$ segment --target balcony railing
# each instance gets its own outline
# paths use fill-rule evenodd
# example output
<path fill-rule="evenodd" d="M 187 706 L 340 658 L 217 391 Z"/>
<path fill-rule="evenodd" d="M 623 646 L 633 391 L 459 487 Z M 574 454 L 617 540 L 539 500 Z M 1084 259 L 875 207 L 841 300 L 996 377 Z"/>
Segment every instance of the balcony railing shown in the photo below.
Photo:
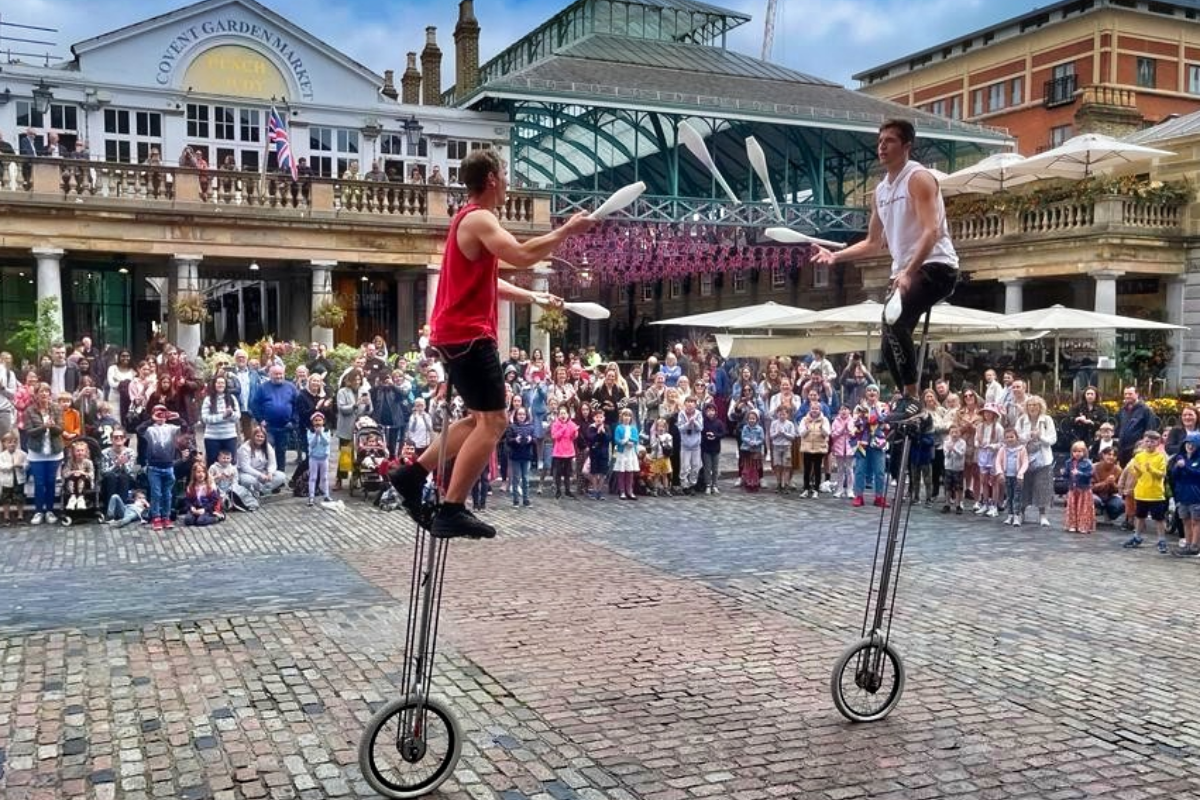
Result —
<path fill-rule="evenodd" d="M 291 218 L 338 219 L 348 221 L 388 221 L 445 226 L 466 200 L 465 188 L 317 178 L 292 179 L 289 175 L 266 174 L 55 159 L 35 159 L 0 154 L 0 203 L 23 199 L 45 203 L 54 200 L 80 205 L 123 206 L 200 213 L 230 211 L 271 213 Z M 503 221 L 520 226 L 550 228 L 550 201 L 547 194 L 510 190 L 503 208 L 497 210 Z"/>
<path fill-rule="evenodd" d="M 1074 102 L 1077 85 L 1077 75 L 1067 75 L 1044 82 L 1043 100 L 1044 106 L 1048 108 L 1056 106 L 1069 104 Z"/>
<path fill-rule="evenodd" d="M 956 243 L 1002 244 L 1011 236 L 1015 242 L 1041 234 L 1078 234 L 1148 230 L 1158 233 L 1182 230 L 1185 206 L 1146 202 L 1136 197 L 1109 195 L 1094 200 L 1063 201 L 1038 208 L 1004 214 L 995 213 L 950 219 L 951 237 Z"/>

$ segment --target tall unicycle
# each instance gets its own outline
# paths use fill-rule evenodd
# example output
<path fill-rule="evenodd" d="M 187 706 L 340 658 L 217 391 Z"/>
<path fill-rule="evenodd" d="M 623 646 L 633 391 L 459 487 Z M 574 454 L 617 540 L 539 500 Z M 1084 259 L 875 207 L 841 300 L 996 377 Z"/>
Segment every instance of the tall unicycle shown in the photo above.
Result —
<path fill-rule="evenodd" d="M 452 774 L 461 755 L 463 738 L 460 726 L 448 707 L 431 695 L 436 640 L 449 541 L 431 535 L 429 529 L 439 498 L 437 489 L 429 489 L 427 493 L 416 535 L 410 589 L 401 684 L 405 694 L 378 709 L 367 725 L 359 745 L 359 766 L 367 782 L 382 796 L 399 800 L 422 797 L 433 792 Z M 447 398 L 443 410 L 443 428 L 448 427 L 451 404 Z M 437 482 L 446 474 L 444 452 Z"/>
<path fill-rule="evenodd" d="M 837 710 L 849 720 L 855 722 L 870 722 L 884 719 L 897 705 L 904 690 L 906 675 L 903 659 L 889 639 L 899 575 L 912 505 L 907 499 L 909 480 L 909 461 L 913 442 L 923 434 L 930 423 L 926 414 L 916 420 L 898 426 L 897 434 L 902 436 L 901 457 L 894 498 L 881 514 L 870 583 L 860 639 L 845 650 L 835 664 L 831 678 L 831 694 Z M 929 313 L 924 319 L 917 374 L 922 375 L 926 356 Z"/>

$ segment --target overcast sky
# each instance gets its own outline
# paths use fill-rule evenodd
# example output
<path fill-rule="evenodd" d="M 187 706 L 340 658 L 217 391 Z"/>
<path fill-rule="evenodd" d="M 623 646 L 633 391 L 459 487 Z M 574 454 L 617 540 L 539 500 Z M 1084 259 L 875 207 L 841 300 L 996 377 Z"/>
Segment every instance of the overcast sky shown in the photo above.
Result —
<path fill-rule="evenodd" d="M 1038 3 L 1020 0 L 777 0 L 778 15 L 772 60 L 798 70 L 855 87 L 851 74 L 1034 8 Z M 268 7 L 379 73 L 388 68 L 403 72 L 405 51 L 422 49 L 424 25 L 437 25 L 444 55 L 443 76 L 448 86 L 454 81 L 453 30 L 458 4 L 453 0 L 290 0 L 265 0 Z M 73 43 L 179 8 L 185 3 L 168 0 L 3 0 L 0 11 L 5 21 L 58 28 L 57 34 L 44 34 L 60 43 L 55 52 L 67 57 Z M 484 61 L 567 5 L 567 0 L 475 0 L 476 14 L 482 27 L 481 52 Z M 761 53 L 766 0 L 709 0 L 713 3 L 751 15 L 752 20 L 731 34 L 731 48 L 756 56 Z M 4 28 L 5 35 L 38 38 L 43 35 Z M 14 49 L 37 46 L 4 44 Z"/>

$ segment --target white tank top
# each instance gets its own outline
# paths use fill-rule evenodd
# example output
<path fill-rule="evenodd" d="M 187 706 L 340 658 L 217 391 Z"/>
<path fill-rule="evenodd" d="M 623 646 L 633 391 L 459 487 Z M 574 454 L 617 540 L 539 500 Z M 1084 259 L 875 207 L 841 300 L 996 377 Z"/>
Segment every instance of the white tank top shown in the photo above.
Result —
<path fill-rule="evenodd" d="M 893 257 L 891 274 L 894 278 L 910 261 L 920 236 L 916 213 L 909 201 L 909 180 L 915 173 L 926 170 L 920 163 L 909 160 L 893 182 L 888 176 L 876 187 L 874 196 L 876 209 L 883 227 L 886 243 Z M 944 263 L 957 269 L 959 265 L 958 257 L 950 239 L 944 203 L 939 191 L 936 197 L 939 235 L 926 259 L 926 263 Z"/>

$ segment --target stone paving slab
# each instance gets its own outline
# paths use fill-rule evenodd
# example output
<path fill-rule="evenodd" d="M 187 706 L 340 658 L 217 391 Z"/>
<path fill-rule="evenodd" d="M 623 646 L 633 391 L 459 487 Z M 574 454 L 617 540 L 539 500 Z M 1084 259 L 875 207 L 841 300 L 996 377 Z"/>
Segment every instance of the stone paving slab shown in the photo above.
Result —
<path fill-rule="evenodd" d="M 463 760 L 436 797 L 512 800 L 726 798 L 1200 798 L 1200 695 L 1192 687 L 1196 614 L 1191 602 L 1200 564 L 1120 549 L 1115 531 L 1088 537 L 914 510 L 893 634 L 909 669 L 909 685 L 897 710 L 881 724 L 850 725 L 832 708 L 827 689 L 832 662 L 859 631 L 879 515 L 835 501 L 727 493 L 721 496 L 621 503 L 535 499 L 534 509 L 513 510 L 498 493 L 486 513 L 503 531 L 495 542 L 456 543 L 451 549 L 435 692 L 449 702 L 467 734 Z M 342 512 L 326 512 L 280 497 L 263 510 L 208 529 L 153 534 L 143 529 L 39 528 L 0 533 L 0 798 L 34 798 L 319 798 L 374 795 L 358 772 L 354 753 L 363 724 L 399 684 L 413 528 L 406 520 L 351 500 Z"/>

